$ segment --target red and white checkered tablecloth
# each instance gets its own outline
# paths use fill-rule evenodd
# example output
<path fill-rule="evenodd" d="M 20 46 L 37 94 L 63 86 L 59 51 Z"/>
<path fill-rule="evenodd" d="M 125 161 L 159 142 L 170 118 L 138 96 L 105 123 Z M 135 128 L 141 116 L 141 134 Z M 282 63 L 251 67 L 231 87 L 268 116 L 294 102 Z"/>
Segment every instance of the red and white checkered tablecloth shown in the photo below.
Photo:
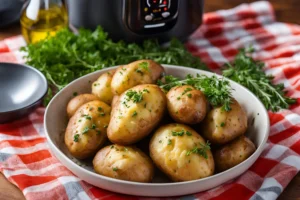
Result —
<path fill-rule="evenodd" d="M 231 60 L 236 53 L 238 49 L 252 44 L 257 51 L 253 55 L 255 59 L 263 60 L 267 64 L 266 72 L 275 76 L 274 83 L 284 83 L 288 91 L 288 95 L 298 99 L 298 102 L 289 109 L 274 113 L 269 112 L 271 124 L 270 137 L 262 154 L 252 167 L 241 176 L 230 182 L 208 191 L 173 199 L 201 199 L 244 200 L 242 199 L 265 200 L 276 199 L 300 169 L 300 26 L 291 24 L 276 22 L 272 6 L 267 1 L 248 4 L 243 4 L 235 8 L 205 14 L 203 24 L 190 39 L 186 44 L 187 48 L 195 55 L 199 56 L 210 68 L 217 71 L 223 63 Z M 75 176 L 60 163 L 49 151 L 43 129 L 43 120 L 44 108 L 39 108 L 27 117 L 11 123 L 0 125 L 0 169 L 7 179 L 21 189 L 26 198 L 31 200 L 44 199 L 144 199 L 148 198 L 126 196 L 117 194 L 94 187 L 86 183 Z M 23 62 L 22 54 L 17 50 L 26 43 L 20 35 L 0 42 L 0 62 Z"/>

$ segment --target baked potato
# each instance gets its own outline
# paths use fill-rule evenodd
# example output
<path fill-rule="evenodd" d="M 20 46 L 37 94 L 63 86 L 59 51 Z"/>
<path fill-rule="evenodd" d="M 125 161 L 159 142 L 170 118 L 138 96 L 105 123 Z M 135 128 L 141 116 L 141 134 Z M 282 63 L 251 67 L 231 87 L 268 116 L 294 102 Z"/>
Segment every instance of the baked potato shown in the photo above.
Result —
<path fill-rule="evenodd" d="M 166 108 L 166 99 L 165 95 L 157 85 L 151 84 L 145 84 L 136 86 L 124 92 L 119 98 L 117 102 L 113 107 L 111 116 L 111 120 L 108 127 L 108 137 L 111 142 L 122 145 L 129 145 L 134 143 L 140 140 L 148 135 L 158 124 L 162 118 Z"/>
<path fill-rule="evenodd" d="M 201 128 L 203 132 L 203 136 L 208 139 L 211 143 L 216 144 L 225 144 L 242 135 L 246 132 L 247 128 L 247 115 L 243 109 L 235 99 L 233 99 L 231 105 L 231 111 L 226 111 L 221 107 L 214 108 L 210 110 L 203 122 Z"/>
<path fill-rule="evenodd" d="M 113 94 L 111 90 L 111 83 L 113 75 L 115 71 L 116 70 L 112 70 L 110 71 L 105 73 L 100 76 L 92 85 L 92 94 L 93 94 L 99 98 L 99 100 L 100 100 L 110 105 L 111 105 L 113 97 Z"/>
<path fill-rule="evenodd" d="M 185 86 L 181 86 L 173 87 L 167 94 L 167 105 L 168 111 L 170 115 L 175 121 L 179 123 L 190 124 L 195 124 L 199 123 L 203 120 L 206 115 L 207 109 L 207 102 L 206 98 L 202 92 L 189 85 L 183 85 Z"/>
<path fill-rule="evenodd" d="M 99 100 L 98 97 L 92 94 L 81 94 L 77 96 L 76 96 L 70 100 L 67 106 L 67 114 L 69 118 L 71 118 L 77 110 L 79 107 L 88 102 L 95 100 Z"/>
<path fill-rule="evenodd" d="M 118 179 L 130 181 L 141 182 L 151 182 L 154 172 L 154 167 L 152 162 L 150 158 L 140 150 L 135 147 L 116 145 L 111 145 L 103 148 L 97 153 L 93 160 L 93 164 L 95 172 L 102 175 Z"/>
<path fill-rule="evenodd" d="M 65 143 L 70 153 L 75 157 L 81 159 L 87 158 L 95 154 L 99 149 L 103 145 L 107 138 L 107 134 L 106 133 L 110 118 L 111 107 L 105 103 L 98 100 L 95 100 L 82 105 L 70 119 L 65 133 Z"/>
<path fill-rule="evenodd" d="M 114 107 L 114 104 L 115 106 L 119 98 L 119 96 L 115 95 L 112 100 L 111 107 Z"/>
<path fill-rule="evenodd" d="M 120 95 L 125 91 L 137 85 L 144 84 L 151 84 L 156 83 L 156 82 L 160 77 L 163 73 L 164 71 L 163 67 L 159 64 L 151 60 L 140 60 L 127 64 L 129 65 L 120 66 L 116 71 L 112 79 L 111 86 L 113 95 Z"/>
<path fill-rule="evenodd" d="M 150 142 L 150 156 L 158 168 L 166 174 L 171 180 L 176 181 L 186 181 L 199 179 L 210 176 L 214 173 L 214 160 L 211 152 L 209 147 L 201 136 L 191 128 L 185 125 L 181 124 L 173 124 L 175 123 L 161 126 L 154 134 Z"/>
<path fill-rule="evenodd" d="M 234 140 L 218 149 L 214 154 L 215 163 L 217 171 L 219 172 L 224 171 L 233 167 L 237 165 L 245 160 L 253 154 L 256 148 L 254 144 L 253 144 L 251 140 L 244 136 L 240 136 Z"/>

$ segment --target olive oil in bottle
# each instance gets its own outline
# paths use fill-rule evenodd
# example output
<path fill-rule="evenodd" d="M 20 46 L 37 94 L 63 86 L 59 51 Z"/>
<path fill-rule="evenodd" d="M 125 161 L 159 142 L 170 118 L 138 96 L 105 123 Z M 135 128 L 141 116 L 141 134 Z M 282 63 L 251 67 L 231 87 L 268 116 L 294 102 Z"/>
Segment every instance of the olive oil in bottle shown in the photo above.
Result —
<path fill-rule="evenodd" d="M 21 30 L 24 37 L 27 43 L 34 43 L 46 38 L 48 35 L 52 36 L 56 34 L 57 31 L 68 26 L 68 18 L 66 10 L 61 0 L 30 0 L 23 10 L 20 21 L 21 25 Z"/>

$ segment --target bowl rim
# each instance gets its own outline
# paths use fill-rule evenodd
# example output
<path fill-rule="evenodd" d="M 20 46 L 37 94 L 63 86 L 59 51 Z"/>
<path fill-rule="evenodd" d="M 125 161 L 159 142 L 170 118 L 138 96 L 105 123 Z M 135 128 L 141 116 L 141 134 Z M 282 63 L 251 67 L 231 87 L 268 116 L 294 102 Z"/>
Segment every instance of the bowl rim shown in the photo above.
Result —
<path fill-rule="evenodd" d="M 20 111 L 26 109 L 27 109 L 35 105 L 42 99 L 45 97 L 48 91 L 48 83 L 46 78 L 43 74 L 42 72 L 41 72 L 37 69 L 31 66 L 25 64 L 13 63 L 4 62 L 0 62 L 0 65 L 16 65 L 18 66 L 28 68 L 26 69 L 31 70 L 38 74 L 42 79 L 43 81 L 44 86 L 45 84 L 45 89 L 40 97 L 38 97 L 38 99 L 30 103 L 29 104 L 19 108 L 11 110 L 5 111 L 0 111 L 0 114 L 9 114 Z"/>
<path fill-rule="evenodd" d="M 105 68 L 85 75 L 74 80 L 56 94 L 51 100 L 46 108 L 44 116 L 44 127 L 45 133 L 47 140 L 51 147 L 50 149 L 52 152 L 54 148 L 57 154 L 58 153 L 60 157 L 65 158 L 63 159 L 78 170 L 91 176 L 93 176 L 98 179 L 103 179 L 109 182 L 137 186 L 159 187 L 164 186 L 180 186 L 182 185 L 205 181 L 213 178 L 217 178 L 225 174 L 235 170 L 255 156 L 259 157 L 264 149 L 269 136 L 270 128 L 270 122 L 268 112 L 265 107 L 259 99 L 248 89 L 242 85 L 236 82 L 216 73 L 194 68 L 189 68 L 198 71 L 201 73 L 209 73 L 215 75 L 219 78 L 223 78 L 237 84 L 244 89 L 251 95 L 258 100 L 259 104 L 262 106 L 263 110 L 261 111 L 266 117 L 267 127 L 265 131 L 265 136 L 262 141 L 260 145 L 258 146 L 253 154 L 245 160 L 237 165 L 225 171 L 203 178 L 194 180 L 179 182 L 157 183 L 145 183 L 122 180 L 104 176 L 91 171 L 80 166 L 74 162 L 61 151 L 54 143 L 51 139 L 48 133 L 47 124 L 47 117 L 48 110 L 50 106 L 54 101 L 56 96 L 63 92 L 70 85 L 87 77 L 100 72 L 100 71 L 104 72 L 109 71 L 120 66 L 116 66 Z M 182 66 L 162 64 L 163 67 L 168 67 L 175 69 L 185 69 L 189 67 Z"/>

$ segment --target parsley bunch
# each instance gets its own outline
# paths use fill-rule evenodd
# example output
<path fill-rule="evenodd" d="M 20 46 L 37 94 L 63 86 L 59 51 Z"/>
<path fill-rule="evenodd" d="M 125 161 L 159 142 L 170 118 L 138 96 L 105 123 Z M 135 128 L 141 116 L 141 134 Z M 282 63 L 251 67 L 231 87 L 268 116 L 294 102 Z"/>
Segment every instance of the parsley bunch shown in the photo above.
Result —
<path fill-rule="evenodd" d="M 200 75 L 198 73 L 196 77 L 190 76 L 192 75 L 187 75 L 185 79 L 181 80 L 178 78 L 171 75 L 166 76 L 163 78 L 165 78 L 164 82 L 162 81 L 158 81 L 158 84 L 163 90 L 168 91 L 173 87 L 178 86 L 186 85 L 190 85 L 203 92 L 203 93 L 206 97 L 211 105 L 215 107 L 218 106 L 223 106 L 223 108 L 227 111 L 231 110 L 230 105 L 232 97 L 231 94 L 231 89 L 229 81 L 224 79 L 221 79 L 216 76 L 209 77 L 205 75 Z"/>
<path fill-rule="evenodd" d="M 37 43 L 21 48 L 21 50 L 27 52 L 26 61 L 27 64 L 36 68 L 42 72 L 46 77 L 51 86 L 48 92 L 48 101 L 52 98 L 53 91 L 59 90 L 75 79 L 89 73 L 108 67 L 125 64 L 141 59 L 151 59 L 159 63 L 186 66 L 201 69 L 207 69 L 200 59 L 195 57 L 186 50 L 184 46 L 179 40 L 173 39 L 168 47 L 162 47 L 157 41 L 147 40 L 141 45 L 133 43 L 127 44 L 123 41 L 115 42 L 108 38 L 108 34 L 99 27 L 94 31 L 81 29 L 77 35 L 66 29 L 59 31 L 54 37 L 50 37 Z"/>
<path fill-rule="evenodd" d="M 232 63 L 225 63 L 226 68 L 223 71 L 223 76 L 235 81 L 244 86 L 254 93 L 261 101 L 263 103 L 267 110 L 271 110 L 274 112 L 278 111 L 281 108 L 288 108 L 290 104 L 295 103 L 295 99 L 291 98 L 285 96 L 284 88 L 284 84 L 272 84 L 273 77 L 269 75 L 266 75 L 264 71 L 263 72 L 264 63 L 255 60 L 246 54 L 253 52 L 252 48 L 248 49 L 244 49 L 240 50 Z"/>

